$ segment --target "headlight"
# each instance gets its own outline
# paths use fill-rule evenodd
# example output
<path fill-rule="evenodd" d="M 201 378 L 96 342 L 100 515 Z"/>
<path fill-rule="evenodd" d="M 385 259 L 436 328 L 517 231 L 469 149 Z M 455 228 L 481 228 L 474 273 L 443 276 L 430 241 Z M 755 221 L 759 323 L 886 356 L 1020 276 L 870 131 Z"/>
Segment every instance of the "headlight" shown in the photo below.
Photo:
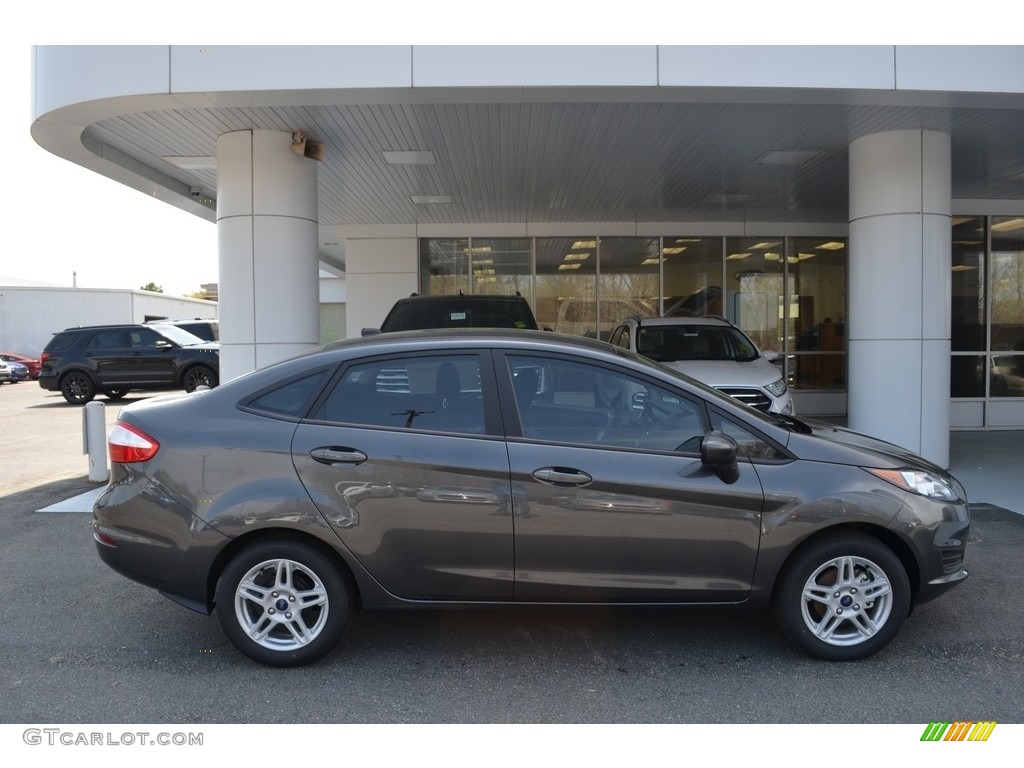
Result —
<path fill-rule="evenodd" d="M 787 385 L 784 379 L 781 377 L 765 387 L 768 392 L 777 397 L 786 393 L 787 389 Z"/>
<path fill-rule="evenodd" d="M 961 488 L 954 486 L 950 479 L 944 478 L 927 471 L 906 469 L 894 470 L 871 468 L 864 468 L 870 473 L 900 488 L 929 498 L 946 501 L 966 500 L 964 495 Z"/>

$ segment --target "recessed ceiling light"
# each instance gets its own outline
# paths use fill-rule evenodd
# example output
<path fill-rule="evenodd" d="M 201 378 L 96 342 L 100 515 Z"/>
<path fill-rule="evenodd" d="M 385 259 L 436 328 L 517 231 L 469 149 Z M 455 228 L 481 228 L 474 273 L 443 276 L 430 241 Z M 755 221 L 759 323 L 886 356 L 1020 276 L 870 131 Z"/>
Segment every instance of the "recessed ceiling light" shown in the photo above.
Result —
<path fill-rule="evenodd" d="M 587 259 L 591 255 L 588 251 L 587 253 L 568 253 L 563 257 L 563 261 L 583 261 Z"/>
<path fill-rule="evenodd" d="M 832 250 L 832 251 L 845 249 L 845 243 L 840 242 L 836 241 L 830 241 L 818 245 L 816 248 L 826 250 Z"/>
<path fill-rule="evenodd" d="M 653 258 L 648 258 L 642 261 L 640 265 L 652 265 L 660 263 L 660 259 L 656 257 L 651 257 Z"/>
<path fill-rule="evenodd" d="M 770 242 L 765 241 L 755 244 L 749 247 L 754 250 L 766 250 L 769 248 L 777 247 L 780 243 L 780 241 Z"/>
<path fill-rule="evenodd" d="M 409 197 L 413 203 L 418 205 L 433 204 L 448 204 L 452 203 L 452 198 L 448 195 L 413 195 Z"/>
<path fill-rule="evenodd" d="M 965 265 L 956 265 L 952 267 L 952 272 L 960 272 L 976 270 L 979 268 L 977 266 Z"/>
<path fill-rule="evenodd" d="M 746 258 L 750 256 L 750 253 L 735 253 L 727 255 L 726 260 L 741 260 Z"/>
<path fill-rule="evenodd" d="M 564 263 L 559 265 L 558 270 L 562 271 L 567 270 L 573 270 L 578 269 L 583 265 L 577 261 L 576 263 Z"/>
<path fill-rule="evenodd" d="M 787 166 L 801 166 L 807 164 L 812 160 L 823 154 L 823 152 L 817 151 L 788 151 L 777 150 L 770 151 L 754 162 L 757 164 L 778 165 Z"/>
<path fill-rule="evenodd" d="M 436 162 L 435 157 L 433 152 L 429 150 L 411 150 L 407 151 L 382 151 L 381 154 L 385 162 L 390 165 L 434 165 Z"/>
<path fill-rule="evenodd" d="M 596 240 L 587 240 L 585 241 L 581 240 L 579 241 L 575 241 L 571 247 L 571 249 L 575 250 L 591 248 L 596 248 L 597 244 Z"/>
<path fill-rule="evenodd" d="M 661 252 L 665 255 L 675 255 L 684 252 L 687 248 L 684 246 L 677 246 L 673 247 L 664 247 Z"/>
<path fill-rule="evenodd" d="M 999 233 L 1014 231 L 1024 228 L 1024 218 L 1013 218 L 1007 220 L 992 224 L 990 229 L 994 232 L 1001 232 Z"/>
<path fill-rule="evenodd" d="M 215 156 L 163 156 L 162 159 L 171 164 L 184 170 L 196 170 L 215 169 L 217 165 Z"/>

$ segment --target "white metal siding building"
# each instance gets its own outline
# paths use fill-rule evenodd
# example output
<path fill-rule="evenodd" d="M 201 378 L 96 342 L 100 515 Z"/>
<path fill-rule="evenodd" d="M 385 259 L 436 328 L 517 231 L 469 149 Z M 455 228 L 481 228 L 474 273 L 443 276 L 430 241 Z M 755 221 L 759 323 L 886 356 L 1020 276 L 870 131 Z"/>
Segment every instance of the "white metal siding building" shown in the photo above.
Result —
<path fill-rule="evenodd" d="M 170 296 L 148 291 L 62 287 L 0 286 L 0 350 L 37 357 L 55 332 L 74 326 L 131 323 L 141 323 L 151 319 L 217 318 L 217 302 Z"/>

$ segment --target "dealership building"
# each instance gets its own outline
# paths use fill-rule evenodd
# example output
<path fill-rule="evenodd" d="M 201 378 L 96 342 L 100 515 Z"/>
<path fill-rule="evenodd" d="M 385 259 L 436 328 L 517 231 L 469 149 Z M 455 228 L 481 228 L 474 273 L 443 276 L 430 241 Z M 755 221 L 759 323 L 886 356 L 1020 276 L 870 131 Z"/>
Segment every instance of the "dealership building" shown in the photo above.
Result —
<path fill-rule="evenodd" d="M 727 317 L 763 347 L 781 354 L 799 414 L 844 417 L 852 428 L 888 439 L 948 467 L 950 429 L 1024 429 L 1024 46 L 640 46 L 40 46 L 33 49 L 33 138 L 45 149 L 217 224 L 222 370 L 225 379 L 317 346 L 321 338 L 319 278 L 328 272 L 344 282 L 344 327 L 348 336 L 378 325 L 394 300 L 412 293 L 522 293 L 543 327 L 602 338 L 625 315 L 656 315 L 678 306 Z"/>

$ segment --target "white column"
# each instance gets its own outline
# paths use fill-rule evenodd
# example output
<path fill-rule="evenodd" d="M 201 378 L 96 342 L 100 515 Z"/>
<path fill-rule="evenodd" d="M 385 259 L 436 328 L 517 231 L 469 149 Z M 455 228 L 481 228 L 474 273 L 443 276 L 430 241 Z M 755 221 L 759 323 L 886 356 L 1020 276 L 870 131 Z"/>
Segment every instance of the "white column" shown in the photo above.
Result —
<path fill-rule="evenodd" d="M 865 136 L 850 143 L 850 236 L 848 337 L 849 351 L 849 427 L 901 445 L 946 468 L 949 464 L 949 422 L 951 262 L 951 151 L 948 133 L 919 130 L 901 130 Z"/>
<path fill-rule="evenodd" d="M 217 208 L 219 267 L 220 372 L 223 381 L 314 348 L 319 344 L 319 314 L 317 188 L 317 162 L 291 152 L 291 133 L 272 131 L 236 131 L 219 136 L 217 148 Z"/>

